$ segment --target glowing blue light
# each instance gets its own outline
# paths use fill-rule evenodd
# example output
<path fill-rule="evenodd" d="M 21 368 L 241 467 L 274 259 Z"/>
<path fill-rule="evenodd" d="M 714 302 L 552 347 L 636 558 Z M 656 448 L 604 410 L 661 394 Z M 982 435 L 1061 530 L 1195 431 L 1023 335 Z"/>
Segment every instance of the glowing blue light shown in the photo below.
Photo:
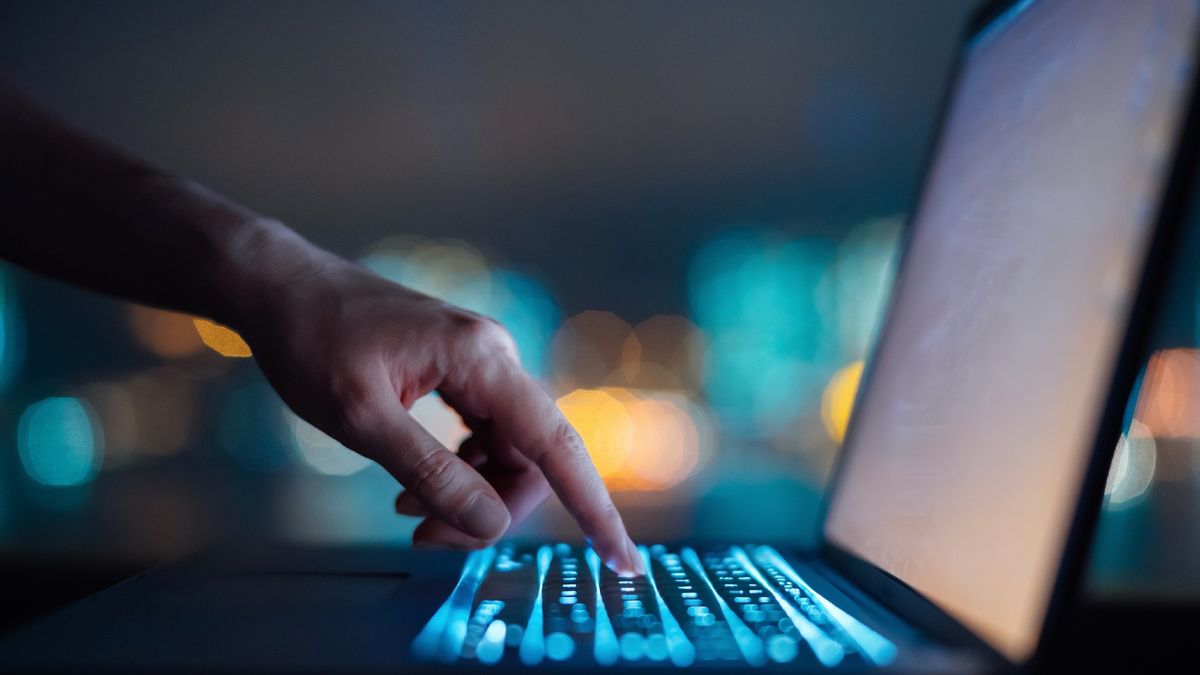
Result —
<path fill-rule="evenodd" d="M 677 666 L 683 667 L 693 664 L 696 650 L 668 608 L 658 588 L 654 577 L 652 563 L 648 549 L 644 546 L 640 546 L 638 550 L 641 554 L 646 572 L 646 578 L 655 598 L 659 617 L 667 643 L 667 649 L 672 662 Z"/>
<path fill-rule="evenodd" d="M 772 595 L 800 634 L 812 649 L 818 660 L 824 665 L 832 667 L 840 662 L 844 656 L 844 650 L 842 646 L 823 632 L 807 618 L 765 578 L 742 548 L 736 546 L 729 549 L 734 558 L 751 576 L 759 584 Z"/>
<path fill-rule="evenodd" d="M 622 658 L 629 661 L 636 661 L 642 658 L 645 654 L 645 639 L 643 635 L 639 633 L 630 631 L 625 633 L 620 637 L 619 644 Z"/>
<path fill-rule="evenodd" d="M 766 647 L 767 652 L 772 660 L 779 663 L 786 663 L 795 659 L 798 654 L 798 646 L 796 642 L 788 636 L 781 634 L 775 634 L 770 637 L 767 642 Z"/>
<path fill-rule="evenodd" d="M 99 467 L 102 454 L 102 439 L 93 425 L 94 417 L 83 400 L 70 397 L 53 397 L 31 404 L 21 416 L 18 425 L 18 448 L 21 461 L 29 476 L 41 484 L 61 487 L 81 485 L 93 479 Z"/>
<path fill-rule="evenodd" d="M 549 659 L 560 661 L 567 660 L 573 655 L 575 646 L 573 638 L 568 634 L 561 632 L 555 632 L 546 637 L 545 645 L 546 655 Z"/>
<path fill-rule="evenodd" d="M 594 638 L 594 659 L 601 665 L 607 666 L 616 663 L 620 656 L 621 650 L 605 606 L 600 587 L 601 569 L 599 556 L 589 547 L 585 553 L 585 559 L 589 567 L 595 588 L 596 618 L 596 624 Z"/>
<path fill-rule="evenodd" d="M 767 660 L 762 639 L 739 618 L 717 590 L 704 568 L 696 552 L 688 546 L 681 551 L 681 558 L 691 568 L 710 590 L 715 598 L 723 617 L 730 629 L 743 656 L 750 665 L 757 666 L 762 665 Z"/>
<path fill-rule="evenodd" d="M 458 658 L 465 640 L 470 611 L 474 598 L 496 555 L 494 546 L 469 553 L 455 589 L 414 640 L 413 651 L 420 659 L 452 662 Z"/>
<path fill-rule="evenodd" d="M 877 665 L 886 665 L 895 658 L 897 651 L 896 646 L 878 633 L 871 629 L 812 589 L 794 569 L 776 550 L 769 546 L 759 546 L 754 549 L 754 556 L 761 556 L 807 594 L 815 602 L 854 640 L 863 656 Z"/>
<path fill-rule="evenodd" d="M 476 658 L 481 662 L 487 664 L 495 664 L 502 658 L 506 641 L 507 629 L 505 622 L 497 619 L 492 621 L 486 630 L 475 652 Z"/>
<path fill-rule="evenodd" d="M 541 546 L 537 552 L 538 574 L 537 591 L 529 619 L 526 623 L 526 629 L 518 650 L 518 654 L 523 664 L 530 665 L 536 665 L 541 662 L 545 655 L 546 648 L 543 630 L 543 587 L 554 553 L 553 549 L 549 546 Z"/>

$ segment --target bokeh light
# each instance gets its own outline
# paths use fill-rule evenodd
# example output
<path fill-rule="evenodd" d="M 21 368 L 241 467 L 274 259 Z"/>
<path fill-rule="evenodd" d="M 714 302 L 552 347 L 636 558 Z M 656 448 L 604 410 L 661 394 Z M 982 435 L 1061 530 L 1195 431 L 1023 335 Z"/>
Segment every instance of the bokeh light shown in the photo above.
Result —
<path fill-rule="evenodd" d="M 864 368 L 864 361 L 856 361 L 836 372 L 831 379 L 822 396 L 821 407 L 821 417 L 829 437 L 837 444 L 843 443 Z"/>
<path fill-rule="evenodd" d="M 74 397 L 53 397 L 36 402 L 24 410 L 18 424 L 18 448 L 21 461 L 28 475 L 41 484 L 58 487 L 77 486 L 90 482 L 98 471 L 103 453 L 103 437 L 86 402 Z"/>
<path fill-rule="evenodd" d="M 203 318 L 194 318 L 193 322 L 196 332 L 205 345 L 222 356 L 237 358 L 247 358 L 253 356 L 250 347 L 239 334 L 227 327 Z"/>
<path fill-rule="evenodd" d="M 293 413 L 290 409 L 284 408 L 283 415 L 292 448 L 304 465 L 317 473 L 330 476 L 349 476 L 361 471 L 371 464 L 370 460 L 348 449 L 337 441 Z"/>
<path fill-rule="evenodd" d="M 704 364 L 707 354 L 707 340 L 702 332 L 686 317 L 672 315 L 656 315 L 639 323 L 626 340 L 623 351 L 624 360 L 620 369 L 623 385 L 643 389 L 668 389 L 695 392 L 701 390 Z"/>
<path fill-rule="evenodd" d="M 95 403 L 95 409 L 106 431 L 106 461 L 115 464 L 138 458 L 170 455 L 180 450 L 193 440 L 194 423 L 196 414 L 196 394 L 193 383 L 181 373 L 169 367 L 161 367 L 139 373 L 118 382 L 96 382 L 81 388 L 81 393 Z"/>
<path fill-rule="evenodd" d="M 131 389 L 125 383 L 117 382 L 98 381 L 86 384 L 75 391 L 79 398 L 88 401 L 104 433 L 105 445 L 104 463 L 106 467 L 114 467 L 135 456 L 139 449 L 143 447 L 140 424 L 143 413 L 139 413 L 138 404 Z"/>
<path fill-rule="evenodd" d="M 589 389 L 579 389 L 559 398 L 557 402 L 559 409 L 580 435 L 600 475 L 608 481 L 615 477 L 631 451 L 633 432 L 633 425 L 623 402 L 609 390 Z"/>
<path fill-rule="evenodd" d="M 497 320 L 512 334 L 524 367 L 537 377 L 545 374 L 550 338 L 561 319 L 559 309 L 544 284 L 518 271 L 491 268 L 483 255 L 472 246 L 457 240 L 428 240 L 413 236 L 396 236 L 377 242 L 359 263 L 387 279 L 439 299 Z"/>
<path fill-rule="evenodd" d="M 4 392 L 14 379 L 20 368 L 24 355 L 24 323 L 16 295 L 7 269 L 0 264 L 0 392 Z"/>
<path fill-rule="evenodd" d="M 624 382 L 621 372 L 623 364 L 640 361 L 640 346 L 629 323 L 611 312 L 591 310 L 575 315 L 565 321 L 554 336 L 551 346 L 551 356 L 556 387 L 561 391 L 596 388 Z"/>
<path fill-rule="evenodd" d="M 475 310 L 493 318 L 502 324 L 512 335 L 524 368 L 536 377 L 545 377 L 549 356 L 551 337 L 561 320 L 561 312 L 544 284 L 530 277 L 514 271 L 501 269 L 492 272 L 490 288 L 492 294 L 485 306 Z"/>
<path fill-rule="evenodd" d="M 198 333 L 192 317 L 185 314 L 163 310 L 131 303 L 128 308 L 128 323 L 134 338 L 140 345 L 156 355 L 167 358 L 175 358 L 191 356 L 201 352 L 204 348 L 204 343 Z"/>
<path fill-rule="evenodd" d="M 837 342 L 826 320 L 830 301 L 829 283 L 822 283 L 835 259 L 836 248 L 832 242 L 819 238 L 791 240 L 752 231 L 739 231 L 717 238 L 703 247 L 692 261 L 689 277 L 689 298 L 695 322 L 711 339 L 705 373 L 705 393 L 722 422 L 722 430 L 732 437 L 763 438 L 785 433 L 798 412 L 815 406 L 836 359 Z"/>
<path fill-rule="evenodd" d="M 1160 350 L 1152 355 L 1146 367 L 1137 401 L 1135 416 L 1149 431 L 1150 435 L 1157 438 L 1200 438 L 1200 349 L 1179 349 Z"/>
<path fill-rule="evenodd" d="M 1121 435 L 1113 458 L 1105 489 L 1106 507 L 1112 509 L 1126 508 L 1147 492 L 1153 482 L 1157 457 L 1157 449 L 1150 428 L 1134 419 L 1127 432 Z"/>
<path fill-rule="evenodd" d="M 474 311 L 486 305 L 489 299 L 491 282 L 487 262 L 481 253 L 467 243 L 457 240 L 427 240 L 417 237 L 401 236 L 385 239 L 373 246 L 370 252 L 360 260 L 361 264 L 387 279 L 417 291 Z"/>
<path fill-rule="evenodd" d="M 671 488 L 695 474 L 711 456 L 715 445 L 715 431 L 712 421 L 705 410 L 681 394 L 610 387 L 601 389 L 578 389 L 558 399 L 559 409 L 580 434 L 598 471 L 610 489 L 618 491 L 653 491 Z"/>
<path fill-rule="evenodd" d="M 445 404 L 441 397 L 434 392 L 419 399 L 414 403 L 409 412 L 414 419 L 444 446 L 452 450 L 456 449 L 462 441 L 471 434 L 457 414 Z"/>

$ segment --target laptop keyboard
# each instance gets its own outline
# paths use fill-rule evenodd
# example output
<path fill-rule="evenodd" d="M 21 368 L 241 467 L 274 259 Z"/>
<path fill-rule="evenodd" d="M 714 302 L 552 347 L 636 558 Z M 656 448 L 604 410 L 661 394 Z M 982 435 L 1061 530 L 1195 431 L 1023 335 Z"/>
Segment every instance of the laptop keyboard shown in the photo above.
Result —
<path fill-rule="evenodd" d="M 892 643 L 816 592 L 777 551 L 767 545 L 672 549 L 659 545 L 640 548 L 648 575 L 624 579 L 607 568 L 589 547 L 504 543 L 469 555 L 456 588 L 414 641 L 414 654 L 425 660 L 489 664 L 560 665 L 763 665 L 809 663 L 818 667 L 884 665 L 892 661 L 897 650 Z"/>

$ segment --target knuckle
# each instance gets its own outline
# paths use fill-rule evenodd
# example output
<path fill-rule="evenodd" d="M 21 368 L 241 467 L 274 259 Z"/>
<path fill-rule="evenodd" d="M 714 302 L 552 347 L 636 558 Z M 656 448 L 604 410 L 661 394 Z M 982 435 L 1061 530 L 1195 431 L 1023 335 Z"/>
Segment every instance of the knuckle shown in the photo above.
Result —
<path fill-rule="evenodd" d="M 425 456 L 415 464 L 412 470 L 412 476 L 407 487 L 420 494 L 428 495 L 441 493 L 450 488 L 454 481 L 453 465 L 447 452 L 434 452 Z"/>
<path fill-rule="evenodd" d="M 334 404 L 335 420 L 339 427 L 346 430 L 353 430 L 361 428 L 367 421 L 370 414 L 371 398 L 370 389 L 362 378 L 352 375 L 343 375 L 335 375 L 330 378 L 329 388 Z"/>
<path fill-rule="evenodd" d="M 515 341 L 506 329 L 498 322 L 490 318 L 480 315 L 468 313 L 458 314 L 454 319 L 454 329 L 460 342 L 472 349 L 485 354 L 499 351 L 506 354 L 515 355 L 516 351 Z"/>
<path fill-rule="evenodd" d="M 566 422 L 555 425 L 548 442 L 541 454 L 534 458 L 536 465 L 545 472 L 547 464 L 552 458 L 555 453 L 561 453 L 568 457 L 588 457 L 586 446 L 577 431 Z"/>

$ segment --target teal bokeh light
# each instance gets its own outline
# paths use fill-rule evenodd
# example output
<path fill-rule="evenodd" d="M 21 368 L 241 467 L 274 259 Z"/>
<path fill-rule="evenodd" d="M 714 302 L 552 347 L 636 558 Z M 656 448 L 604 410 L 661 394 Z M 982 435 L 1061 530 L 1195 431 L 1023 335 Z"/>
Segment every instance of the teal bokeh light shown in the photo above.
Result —
<path fill-rule="evenodd" d="M 92 481 L 99 467 L 102 454 L 102 437 L 95 425 L 95 418 L 84 400 L 71 397 L 52 397 L 37 402 L 29 406 L 21 416 L 18 425 L 18 448 L 21 461 L 30 478 L 44 485 L 62 487 L 81 485 Z"/>
<path fill-rule="evenodd" d="M 837 340 L 831 333 L 828 275 L 837 253 L 836 242 L 820 238 L 789 240 L 753 231 L 739 231 L 725 235 L 706 244 L 693 259 L 689 276 L 689 298 L 694 321 L 712 340 L 705 372 L 705 392 L 727 431 L 742 437 L 767 437 L 784 429 L 800 411 L 814 407 L 827 377 L 837 367 Z"/>
<path fill-rule="evenodd" d="M 545 376 L 549 355 L 549 348 L 554 332 L 561 321 L 561 312 L 544 285 L 529 277 L 510 270 L 497 270 L 492 273 L 490 305 L 478 311 L 499 321 L 512 335 L 525 368 L 536 377 Z"/>
<path fill-rule="evenodd" d="M 361 263 L 384 278 L 496 320 L 510 332 L 516 343 L 523 365 L 532 375 L 540 377 L 546 375 L 550 342 L 561 321 L 561 311 L 545 286 L 534 278 L 513 270 L 491 268 L 477 251 L 460 242 L 432 243 L 413 240 L 385 241 L 384 246 L 363 258 Z M 428 255 L 429 250 L 440 251 L 441 255 Z"/>

